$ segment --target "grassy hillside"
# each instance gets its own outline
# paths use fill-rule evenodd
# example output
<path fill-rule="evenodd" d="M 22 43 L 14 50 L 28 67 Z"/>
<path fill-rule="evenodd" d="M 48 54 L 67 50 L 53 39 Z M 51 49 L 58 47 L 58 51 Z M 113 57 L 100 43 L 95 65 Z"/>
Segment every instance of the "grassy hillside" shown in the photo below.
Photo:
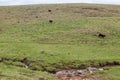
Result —
<path fill-rule="evenodd" d="M 120 6 L 109 5 L 75 4 L 58 4 L 56 5 L 36 5 L 22 6 L 18 6 L 0 7 L 0 62 L 3 67 L 0 66 L 0 70 L 7 66 L 11 66 L 15 67 L 22 67 L 19 69 L 21 69 L 26 65 L 21 61 L 25 58 L 27 59 L 27 63 L 29 63 L 29 69 L 34 70 L 43 71 L 54 72 L 60 69 L 81 68 L 85 68 L 89 66 L 99 66 L 103 67 L 104 66 L 119 65 L 120 63 Z M 119 77 L 109 76 L 111 75 L 117 70 L 119 70 L 119 67 L 112 70 L 113 73 L 107 75 L 112 80 L 119 80 L 120 78 Z M 107 36 L 104 38 L 100 38 L 97 34 L 98 32 L 103 34 Z M 13 73 L 17 73 L 18 68 L 16 68 Z M 53 20 L 53 23 L 49 23 L 49 20 Z M 0 78 L 2 77 L 1 72 L 3 72 L 2 70 L 0 73 Z M 47 11 L 49 10 L 53 10 L 51 12 Z M 12 69 L 11 68 L 9 69 L 8 67 L 8 71 Z M 12 75 L 13 76 L 15 74 L 11 74 L 10 76 Z M 38 74 L 40 73 L 42 72 L 38 72 Z M 23 75 L 17 74 L 21 76 Z M 116 74 L 119 75 L 120 73 Z M 24 79 L 19 79 L 22 80 Z M 54 79 L 49 79 L 52 80 Z"/>

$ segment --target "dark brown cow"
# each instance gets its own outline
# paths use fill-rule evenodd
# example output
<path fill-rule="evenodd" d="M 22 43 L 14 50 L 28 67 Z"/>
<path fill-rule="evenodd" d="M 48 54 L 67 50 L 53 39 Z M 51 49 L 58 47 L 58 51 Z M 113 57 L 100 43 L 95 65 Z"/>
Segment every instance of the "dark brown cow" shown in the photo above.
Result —
<path fill-rule="evenodd" d="M 48 12 L 52 12 L 53 11 L 49 9 Z"/>
<path fill-rule="evenodd" d="M 97 31 L 97 36 L 101 38 L 105 38 L 107 36 L 105 34 L 98 32 Z"/>
<path fill-rule="evenodd" d="M 53 23 L 53 20 L 49 20 L 49 23 Z"/>
<path fill-rule="evenodd" d="M 104 34 L 99 33 L 101 34 L 97 35 L 101 38 L 105 38 L 107 36 Z"/>

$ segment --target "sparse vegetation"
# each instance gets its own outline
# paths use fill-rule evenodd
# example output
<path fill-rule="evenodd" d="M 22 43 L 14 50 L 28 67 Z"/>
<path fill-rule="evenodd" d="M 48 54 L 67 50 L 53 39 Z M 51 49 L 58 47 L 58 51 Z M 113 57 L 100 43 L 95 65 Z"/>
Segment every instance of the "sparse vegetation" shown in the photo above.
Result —
<path fill-rule="evenodd" d="M 113 66 L 115 65 L 119 67 L 113 67 L 110 71 L 106 71 L 102 74 L 108 73 L 106 77 L 107 77 L 108 80 L 119 80 L 120 78 L 115 76 L 120 74 L 120 73 L 114 71 L 118 70 L 119 72 L 120 61 L 120 48 L 119 50 L 120 44 L 120 6 L 109 5 L 75 4 L 57 4 L 55 5 L 38 5 L 20 6 L 0 7 L 0 79 L 3 80 L 13 80 L 17 77 L 20 80 L 35 80 L 41 78 L 40 75 L 48 80 L 56 80 L 58 79 L 53 79 L 53 76 L 51 79 L 51 75 L 47 77 L 48 73 L 41 72 L 41 71 L 45 71 L 53 73 L 61 69 L 83 69 L 88 67 L 89 66 L 103 67 L 106 66 Z M 22 71 L 28 71 L 28 73 L 24 73 L 20 74 L 22 69 Z M 53 24 L 50 24 L 48 20 L 49 20 L 52 19 Z M 24 69 L 26 64 L 28 64 L 28 69 Z M 96 34 L 99 32 L 101 34 Z M 32 74 L 35 74 L 31 77 L 31 76 Z M 51 12 L 49 11 L 51 8 Z M 99 35 L 102 34 L 102 36 Z M 103 37 L 105 38 L 100 38 Z M 3 70 L 6 69 L 5 71 Z M 24 74 L 26 75 L 21 75 Z M 112 75 L 114 76 L 109 76 Z"/>

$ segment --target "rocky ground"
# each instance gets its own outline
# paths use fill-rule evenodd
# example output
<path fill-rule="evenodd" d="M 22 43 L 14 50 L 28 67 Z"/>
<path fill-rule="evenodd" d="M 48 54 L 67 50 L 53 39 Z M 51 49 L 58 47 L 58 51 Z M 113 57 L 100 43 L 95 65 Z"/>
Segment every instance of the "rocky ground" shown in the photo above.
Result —
<path fill-rule="evenodd" d="M 103 79 L 98 75 L 90 75 L 96 72 L 97 71 L 102 71 L 105 69 L 101 68 L 88 67 L 87 69 L 81 70 L 63 70 L 56 72 L 55 76 L 56 75 L 60 80 L 109 80 L 107 79 Z"/>

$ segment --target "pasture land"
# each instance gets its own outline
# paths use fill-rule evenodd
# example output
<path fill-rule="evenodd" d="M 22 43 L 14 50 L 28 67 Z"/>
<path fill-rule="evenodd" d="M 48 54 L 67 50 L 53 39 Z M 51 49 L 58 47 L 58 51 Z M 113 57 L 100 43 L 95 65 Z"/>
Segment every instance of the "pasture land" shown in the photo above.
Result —
<path fill-rule="evenodd" d="M 89 66 L 102 67 L 107 66 L 113 66 L 117 65 L 117 67 L 111 67 L 111 69 L 100 74 L 104 77 L 105 72 L 106 74 L 105 78 L 106 77 L 110 80 L 120 80 L 119 74 L 120 70 L 120 34 L 120 6 L 116 5 L 108 5 L 86 4 L 60 4 L 54 5 L 50 4 L 52 5 L 39 5 L 17 6 L 1 6 L 0 9 L 0 79 L 3 80 L 16 80 L 16 75 L 19 80 L 35 80 L 42 76 L 49 80 L 53 80 L 50 75 L 49 76 L 47 72 L 51 72 L 53 73 L 61 69 L 83 69 L 88 67 Z M 29 67 L 28 69 L 24 69 L 25 64 L 21 61 L 25 58 L 27 59 L 27 63 L 29 63 Z M 98 32 L 103 34 L 107 36 L 103 38 L 102 38 L 98 36 Z M 49 24 L 49 20 L 53 20 L 53 22 Z M 22 75 L 23 79 L 19 77 L 21 77 Z M 32 78 L 29 76 L 32 75 Z M 26 77 L 25 75 L 21 74 L 26 74 Z M 48 11 L 51 10 L 51 12 Z M 48 71 L 46 72 L 43 71 Z"/>

